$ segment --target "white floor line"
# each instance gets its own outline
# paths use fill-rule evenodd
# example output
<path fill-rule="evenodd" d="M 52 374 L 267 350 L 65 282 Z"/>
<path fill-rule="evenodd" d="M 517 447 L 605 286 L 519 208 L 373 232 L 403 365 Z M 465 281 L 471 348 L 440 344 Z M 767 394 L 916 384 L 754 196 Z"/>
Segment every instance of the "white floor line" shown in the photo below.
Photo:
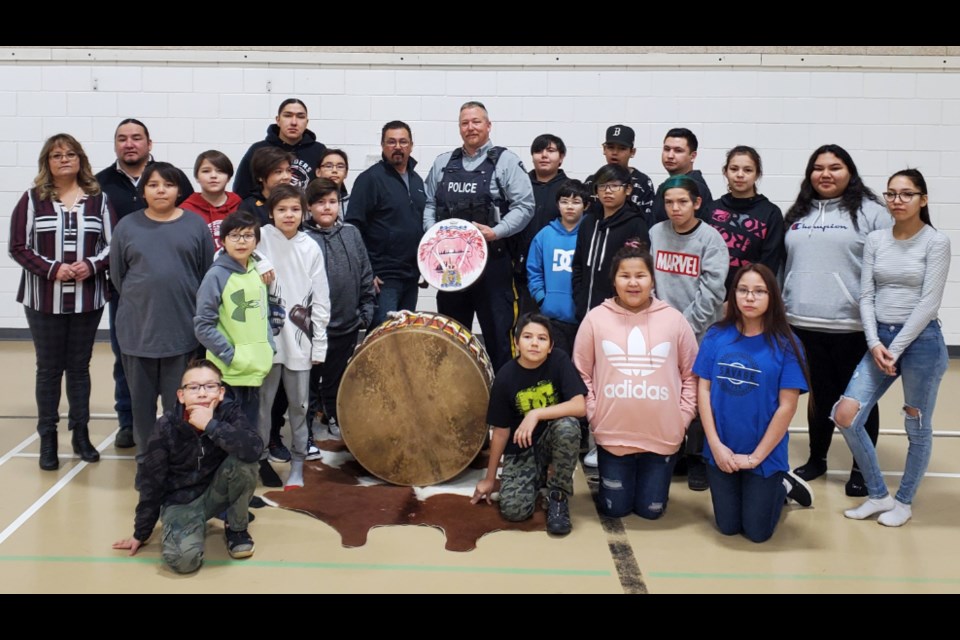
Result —
<path fill-rule="evenodd" d="M 953 478 L 960 478 L 960 473 L 932 472 L 927 471 L 924 477 Z M 850 471 L 846 470 L 829 470 L 826 475 L 845 476 L 849 476 Z M 899 477 L 903 475 L 903 471 L 881 471 L 883 476 Z"/>
<path fill-rule="evenodd" d="M 14 448 L 0 458 L 0 465 L 1 465 L 11 458 L 19 455 L 21 450 L 25 448 L 39 438 L 39 433 L 34 432 Z"/>
<path fill-rule="evenodd" d="M 36 501 L 15 520 L 0 533 L 0 545 L 14 533 L 34 514 L 53 497 L 89 464 L 82 461 L 72 468 Z M 102 452 L 107 447 L 112 444 L 118 430 L 114 430 L 97 448 L 98 452 Z M 35 438 L 38 434 L 33 434 Z"/>
<path fill-rule="evenodd" d="M 100 460 L 134 460 L 136 456 L 130 455 L 101 454 Z M 39 458 L 40 454 L 38 453 L 17 453 L 11 457 L 22 458 Z M 79 456 L 75 454 L 59 454 L 60 459 L 69 459 L 80 460 Z"/>

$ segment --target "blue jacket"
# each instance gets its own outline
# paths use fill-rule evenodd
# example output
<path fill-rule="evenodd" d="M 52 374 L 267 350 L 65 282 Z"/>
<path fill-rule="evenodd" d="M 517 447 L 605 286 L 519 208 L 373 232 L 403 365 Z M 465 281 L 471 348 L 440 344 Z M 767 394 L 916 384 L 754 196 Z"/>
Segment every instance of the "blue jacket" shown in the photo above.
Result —
<path fill-rule="evenodd" d="M 528 288 L 531 295 L 540 307 L 542 313 L 548 317 L 569 323 L 577 323 L 576 319 L 572 283 L 572 266 L 580 223 L 569 232 L 558 218 L 553 220 L 545 227 L 539 231 L 532 241 L 527 262 Z"/>

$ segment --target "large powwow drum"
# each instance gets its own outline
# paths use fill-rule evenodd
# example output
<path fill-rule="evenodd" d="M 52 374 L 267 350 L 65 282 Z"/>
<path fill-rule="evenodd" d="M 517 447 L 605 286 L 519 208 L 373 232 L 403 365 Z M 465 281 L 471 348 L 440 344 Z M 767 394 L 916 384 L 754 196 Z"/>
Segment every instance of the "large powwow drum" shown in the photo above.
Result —
<path fill-rule="evenodd" d="M 483 273 L 488 257 L 487 244 L 480 231 L 471 223 L 463 219 L 451 218 L 436 223 L 427 230 L 421 240 L 418 250 L 418 267 L 426 282 L 441 291 L 460 291 L 472 285 Z"/>
<path fill-rule="evenodd" d="M 404 312 L 373 330 L 357 348 L 345 371 L 337 400 L 338 418 L 345 444 L 360 464 L 375 476 L 394 484 L 424 486 L 449 480 L 464 470 L 480 451 L 487 434 L 486 414 L 493 371 L 488 355 L 473 335 L 459 323 L 441 314 Z"/>

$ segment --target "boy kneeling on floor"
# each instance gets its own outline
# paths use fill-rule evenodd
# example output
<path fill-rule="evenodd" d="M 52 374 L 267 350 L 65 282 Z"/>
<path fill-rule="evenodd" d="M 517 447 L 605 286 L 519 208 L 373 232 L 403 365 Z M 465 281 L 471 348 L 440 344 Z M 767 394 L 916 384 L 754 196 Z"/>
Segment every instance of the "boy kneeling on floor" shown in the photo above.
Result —
<path fill-rule="evenodd" d="M 178 402 L 174 410 L 159 418 L 147 446 L 140 473 L 140 498 L 136 510 L 134 535 L 113 544 L 113 549 L 129 549 L 131 557 L 148 541 L 159 518 L 162 522 L 162 556 L 167 565 L 178 574 L 197 571 L 203 562 L 206 521 L 226 510 L 225 535 L 229 555 L 235 559 L 253 556 L 254 542 L 247 530 L 249 516 L 248 503 L 257 485 L 258 465 L 263 443 L 255 428 L 249 424 L 241 407 L 235 402 L 225 402 L 220 370 L 209 360 L 199 359 L 189 363 L 177 391 Z"/>
<path fill-rule="evenodd" d="M 578 418 L 586 414 L 586 387 L 566 352 L 554 349 L 549 319 L 541 314 L 526 314 L 518 320 L 515 332 L 517 356 L 498 371 L 491 389 L 487 421 L 494 429 L 489 451 L 490 459 L 485 477 L 477 485 L 471 501 L 474 505 L 484 498 L 490 504 L 501 456 L 503 460 L 499 503 L 501 515 L 509 521 L 520 521 L 532 517 L 541 488 L 547 488 L 547 532 L 556 535 L 567 535 L 571 530 L 568 501 L 573 489 L 573 473 L 577 463 L 581 437 Z M 548 477 L 548 467 L 552 464 L 554 473 Z"/>

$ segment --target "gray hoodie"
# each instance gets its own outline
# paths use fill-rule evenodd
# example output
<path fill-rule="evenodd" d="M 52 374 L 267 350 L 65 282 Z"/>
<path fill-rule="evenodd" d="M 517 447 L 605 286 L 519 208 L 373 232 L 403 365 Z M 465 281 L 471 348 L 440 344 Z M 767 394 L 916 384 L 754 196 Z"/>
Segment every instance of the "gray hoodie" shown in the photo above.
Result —
<path fill-rule="evenodd" d="M 862 261 L 864 245 L 867 235 L 872 231 L 892 226 L 893 220 L 883 205 L 865 198 L 857 215 L 858 229 L 854 227 L 850 215 L 840 208 L 841 197 L 827 200 L 814 200 L 809 213 L 787 227 L 785 236 L 786 258 L 784 269 L 783 295 L 788 322 L 797 327 L 835 333 L 858 332 L 863 330 L 859 305 Z"/>
<path fill-rule="evenodd" d="M 719 232 L 708 224 L 700 221 L 694 229 L 682 235 L 674 231 L 671 220 L 657 223 L 650 231 L 651 251 L 655 265 L 655 288 L 657 297 L 679 310 L 690 324 L 699 342 L 711 324 L 719 320 L 726 291 L 725 281 L 729 265 L 729 256 L 726 244 Z"/>
<path fill-rule="evenodd" d="M 327 327 L 327 334 L 333 336 L 344 335 L 369 326 L 374 314 L 375 296 L 373 288 L 373 274 L 371 264 L 359 229 L 351 224 L 344 224 L 339 217 L 333 227 L 323 229 L 312 220 L 307 220 L 304 225 L 308 235 L 318 243 L 323 252 L 330 291 L 331 308 L 330 321 Z"/>

